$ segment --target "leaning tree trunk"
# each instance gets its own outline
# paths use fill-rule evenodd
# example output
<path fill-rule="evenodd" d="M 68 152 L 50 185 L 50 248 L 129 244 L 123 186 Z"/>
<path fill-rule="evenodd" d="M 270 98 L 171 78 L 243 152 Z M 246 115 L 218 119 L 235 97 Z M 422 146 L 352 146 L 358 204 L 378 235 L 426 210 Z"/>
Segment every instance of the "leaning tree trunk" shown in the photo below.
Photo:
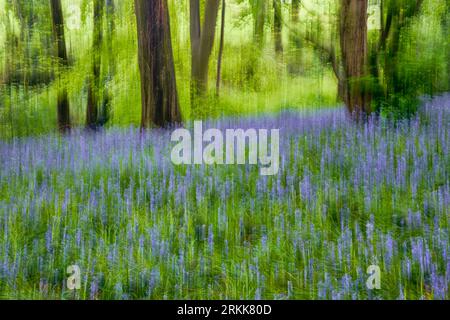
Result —
<path fill-rule="evenodd" d="M 191 97 L 193 102 L 199 95 L 203 95 L 208 90 L 208 75 L 210 58 L 214 44 L 218 12 L 220 4 L 220 0 L 208 0 L 205 5 L 205 9 L 203 25 L 201 25 L 200 18 L 200 0 L 190 0 L 190 29 L 192 69 L 191 72 Z"/>
<path fill-rule="evenodd" d="M 64 23 L 63 15 L 62 11 L 61 0 L 50 0 L 52 21 L 53 33 L 56 40 L 57 50 L 58 66 L 68 67 L 68 60 L 66 46 L 65 42 Z M 58 126 L 60 131 L 64 132 L 69 130 L 71 125 L 70 120 L 70 109 L 68 96 L 66 87 L 64 85 L 59 87 L 57 98 L 57 112 Z M 59 68 L 59 74 L 63 68 Z"/>
<path fill-rule="evenodd" d="M 138 53 L 141 84 L 142 114 L 142 119 L 141 124 L 142 128 L 153 126 L 165 126 L 171 123 L 181 122 L 181 117 L 177 91 L 171 38 L 169 14 L 167 0 L 135 0 L 135 9 L 137 20 L 138 42 Z"/>
<path fill-rule="evenodd" d="M 368 73 L 367 63 L 368 57 L 367 22 L 368 17 L 367 13 L 368 5 L 368 0 L 341 0 L 340 19 L 340 37 L 342 56 L 342 63 L 344 70 L 344 75 L 343 84 L 344 88 L 340 89 L 342 95 L 349 112 L 358 114 L 371 112 L 370 103 L 370 95 L 365 84 Z"/>
<path fill-rule="evenodd" d="M 100 92 L 100 81 L 101 59 L 101 50 L 103 38 L 103 22 L 104 0 L 94 0 L 94 7 L 93 24 L 94 28 L 93 33 L 92 60 L 92 70 L 88 82 L 88 93 L 86 113 L 86 126 L 89 128 L 95 128 L 98 124 L 98 108 Z"/>

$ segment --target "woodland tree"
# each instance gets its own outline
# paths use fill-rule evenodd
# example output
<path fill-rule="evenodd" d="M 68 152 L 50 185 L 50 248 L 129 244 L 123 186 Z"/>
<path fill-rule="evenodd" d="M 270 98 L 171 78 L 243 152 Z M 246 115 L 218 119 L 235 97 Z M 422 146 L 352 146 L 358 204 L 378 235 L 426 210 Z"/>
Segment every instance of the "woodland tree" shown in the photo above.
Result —
<path fill-rule="evenodd" d="M 413 100 L 415 99 L 417 89 L 414 83 L 416 79 L 406 79 L 401 77 L 399 73 L 400 66 L 399 55 L 401 48 L 401 36 L 410 24 L 413 19 L 420 13 L 424 0 L 381 0 L 380 7 L 381 26 L 378 38 L 370 48 L 370 72 L 373 79 L 372 90 L 372 94 L 376 102 L 378 110 L 381 105 L 390 105 L 396 109 L 403 109 L 400 100 L 406 101 L 406 112 L 409 113 L 415 109 Z"/>
<path fill-rule="evenodd" d="M 198 96 L 206 93 L 208 86 L 208 75 L 210 58 L 214 44 L 218 12 L 220 4 L 220 0 L 212 0 L 206 1 L 204 12 L 203 25 L 201 24 L 200 5 L 200 0 L 190 0 L 190 28 L 191 50 L 191 99 L 194 103 Z"/>
<path fill-rule="evenodd" d="M 264 32 L 266 20 L 267 3 L 265 2 L 268 0 L 250 0 L 250 4 L 252 8 L 253 17 L 254 23 L 254 42 L 260 47 L 262 47 L 264 43 Z"/>
<path fill-rule="evenodd" d="M 52 21 L 53 33 L 55 38 L 57 55 L 57 65 L 61 67 L 59 75 L 64 68 L 68 66 L 68 58 L 65 40 L 64 21 L 61 4 L 61 0 L 50 0 Z M 57 99 L 57 112 L 58 126 L 61 132 L 69 130 L 71 125 L 70 118 L 70 108 L 67 90 L 64 84 L 60 84 Z"/>
<path fill-rule="evenodd" d="M 103 38 L 103 22 L 104 4 L 104 0 L 94 0 L 93 29 L 92 61 L 92 72 L 88 80 L 88 92 L 86 114 L 86 126 L 89 128 L 94 128 L 98 125 L 98 121 L 100 89 L 100 82 L 101 62 L 102 53 L 101 53 Z"/>
<path fill-rule="evenodd" d="M 137 21 L 138 43 L 138 55 L 141 83 L 142 117 L 141 124 L 142 128 L 146 128 L 152 126 L 166 126 L 172 123 L 181 122 L 181 116 L 176 85 L 176 81 L 172 47 L 169 14 L 167 0 L 135 0 L 135 10 Z"/>
<path fill-rule="evenodd" d="M 342 92 L 344 101 L 350 113 L 371 113 L 370 96 L 367 90 L 365 82 L 367 81 L 368 71 L 367 65 L 368 51 L 367 18 L 368 0 L 341 0 L 340 15 L 340 38 L 343 72 L 343 90 Z"/>
<path fill-rule="evenodd" d="M 221 79 L 222 65 L 224 47 L 225 27 L 226 4 L 226 0 L 222 0 L 221 21 L 220 43 L 219 48 L 219 54 L 217 66 L 216 88 L 216 95 L 219 96 Z"/>
<path fill-rule="evenodd" d="M 106 32 L 106 39 L 105 43 L 107 50 L 108 63 L 107 68 L 107 73 L 106 77 L 103 82 L 103 100 L 101 104 L 101 110 L 99 110 L 98 120 L 98 124 L 101 126 L 105 125 L 110 119 L 110 114 L 112 106 L 112 95 L 111 91 L 109 87 L 111 84 L 116 72 L 116 63 L 115 54 L 113 50 L 113 43 L 115 36 L 116 27 L 115 20 L 115 7 L 114 0 L 106 0 L 106 23 L 107 27 Z"/>
<path fill-rule="evenodd" d="M 283 24 L 282 9 L 282 1 L 280 0 L 273 0 L 274 18 L 274 24 L 273 28 L 275 47 L 275 51 L 278 55 L 279 54 L 283 52 L 282 28 Z"/>

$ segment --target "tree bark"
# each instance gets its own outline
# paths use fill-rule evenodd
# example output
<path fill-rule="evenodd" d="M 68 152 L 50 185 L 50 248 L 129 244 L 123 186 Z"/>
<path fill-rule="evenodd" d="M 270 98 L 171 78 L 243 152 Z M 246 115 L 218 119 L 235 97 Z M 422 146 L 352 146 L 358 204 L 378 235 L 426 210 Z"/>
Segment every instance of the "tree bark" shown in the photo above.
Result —
<path fill-rule="evenodd" d="M 371 112 L 370 99 L 365 82 L 367 81 L 368 69 L 367 63 L 368 59 L 367 18 L 368 0 L 341 0 L 340 17 L 340 38 L 342 59 L 342 63 L 344 71 L 344 77 L 343 82 L 344 88 L 342 93 L 344 100 L 349 112 L 358 114 Z"/>
<path fill-rule="evenodd" d="M 177 91 L 171 39 L 170 22 L 167 0 L 135 0 L 135 10 L 137 21 L 138 43 L 138 53 L 141 84 L 142 116 L 141 127 L 145 128 L 153 126 L 166 126 L 172 123 L 176 123 L 181 122 L 181 117 Z"/>
<path fill-rule="evenodd" d="M 295 24 L 299 22 L 299 16 L 301 0 L 292 0 L 291 5 L 291 22 Z"/>
<path fill-rule="evenodd" d="M 206 1 L 203 25 L 201 27 L 200 16 L 200 0 L 190 0 L 190 30 L 192 67 L 191 72 L 191 97 L 193 101 L 200 95 L 202 95 L 207 92 L 208 86 L 208 74 L 210 58 L 214 44 L 218 12 L 220 4 L 220 0 L 210 0 Z"/>
<path fill-rule="evenodd" d="M 450 36 L 450 0 L 447 0 L 446 3 L 447 11 L 445 15 L 445 22 L 443 27 L 444 31 L 444 36 L 448 39 Z M 447 86 L 446 90 L 450 90 L 450 41 L 447 41 Z"/>
<path fill-rule="evenodd" d="M 66 45 L 65 41 L 64 24 L 61 2 L 61 0 L 50 0 L 52 21 L 53 33 L 56 41 L 58 64 L 61 74 L 61 70 L 68 66 L 68 59 Z M 69 131 L 71 126 L 70 117 L 70 108 L 67 90 L 65 86 L 60 86 L 57 98 L 57 111 L 58 127 L 61 132 Z"/>
<path fill-rule="evenodd" d="M 216 95 L 219 96 L 220 94 L 221 75 L 222 69 L 222 63 L 224 46 L 225 26 L 226 5 L 226 0 L 222 0 L 222 6 L 221 23 L 220 44 L 219 49 L 219 53 L 217 67 L 216 91 Z"/>
<path fill-rule="evenodd" d="M 106 23 L 107 27 L 106 32 L 106 44 L 108 55 L 108 67 L 106 78 L 104 79 L 103 100 L 101 106 L 101 110 L 99 110 L 98 123 L 101 126 L 103 126 L 109 121 L 112 101 L 112 98 L 110 90 L 108 86 L 112 81 L 114 77 L 115 73 L 116 63 L 115 55 L 113 51 L 113 43 L 115 35 L 115 7 L 114 0 L 106 0 Z"/>
<path fill-rule="evenodd" d="M 262 48 L 264 44 L 264 31 L 266 19 L 266 0 L 251 0 L 251 4 L 253 8 L 254 22 L 254 41 L 258 46 L 258 47 Z"/>
<path fill-rule="evenodd" d="M 274 33 L 275 51 L 277 55 L 282 54 L 283 52 L 282 28 L 283 21 L 282 20 L 282 12 L 281 1 L 279 0 L 273 0 L 274 18 L 274 27 L 273 31 Z"/>
<path fill-rule="evenodd" d="M 107 45 L 109 61 L 108 72 L 108 78 L 112 77 L 115 73 L 115 56 L 113 50 L 113 42 L 115 35 L 116 28 L 115 23 L 115 11 L 116 11 L 115 7 L 114 0 L 106 0 L 106 8 L 107 30 Z"/>
<path fill-rule="evenodd" d="M 101 53 L 103 38 L 103 22 L 104 0 L 94 0 L 94 5 L 93 24 L 94 28 L 93 33 L 92 60 L 92 71 L 88 81 L 88 93 L 86 113 L 86 127 L 93 129 L 98 126 L 98 108 L 100 92 L 100 87 Z"/>

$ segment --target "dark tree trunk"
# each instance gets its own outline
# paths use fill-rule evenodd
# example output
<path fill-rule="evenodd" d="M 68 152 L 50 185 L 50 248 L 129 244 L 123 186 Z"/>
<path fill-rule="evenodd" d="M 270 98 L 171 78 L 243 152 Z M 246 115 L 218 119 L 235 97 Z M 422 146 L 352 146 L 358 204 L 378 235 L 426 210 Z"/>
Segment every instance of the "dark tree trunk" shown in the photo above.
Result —
<path fill-rule="evenodd" d="M 64 67 L 59 69 L 61 74 L 61 70 L 68 66 L 68 59 L 65 40 L 64 26 L 64 22 L 62 10 L 61 1 L 59 0 L 50 0 L 53 32 L 54 36 L 56 40 L 57 50 L 58 65 Z M 71 125 L 70 118 L 70 110 L 69 101 L 68 97 L 67 90 L 64 85 L 59 88 L 57 100 L 57 114 L 58 124 L 59 130 L 63 132 L 70 130 Z"/>
<path fill-rule="evenodd" d="M 368 60 L 367 18 L 368 0 L 341 0 L 340 23 L 340 37 L 342 56 L 342 63 L 344 71 L 344 78 L 340 90 L 349 112 L 358 114 L 371 112 L 370 101 L 370 97 L 365 83 L 367 80 Z"/>
<path fill-rule="evenodd" d="M 88 93 L 86 113 L 86 126 L 89 128 L 94 128 L 98 126 L 98 108 L 100 92 L 100 81 L 101 59 L 101 51 L 103 39 L 103 22 L 104 0 L 94 0 L 94 7 L 93 24 L 94 28 L 93 33 L 92 60 L 92 73 L 89 77 L 88 84 Z"/>
<path fill-rule="evenodd" d="M 191 50 L 192 67 L 191 74 L 191 97 L 194 102 L 199 95 L 202 95 L 207 92 L 208 86 L 208 74 L 210 58 L 214 44 L 218 12 L 220 4 L 220 0 L 208 0 L 205 4 L 205 9 L 203 25 L 201 25 L 200 16 L 200 0 L 190 0 L 190 28 Z"/>
<path fill-rule="evenodd" d="M 222 63 L 224 46 L 225 26 L 226 5 L 226 1 L 222 0 L 222 6 L 221 23 L 220 44 L 219 49 L 219 53 L 217 66 L 217 70 L 216 91 L 216 95 L 219 96 L 220 94 L 221 75 L 222 69 Z"/>
<path fill-rule="evenodd" d="M 274 18 L 274 26 L 273 31 L 274 33 L 275 51 L 278 55 L 279 54 L 283 53 L 282 29 L 282 23 L 283 25 L 282 16 L 282 12 L 281 1 L 279 0 L 273 0 Z"/>
<path fill-rule="evenodd" d="M 108 68 L 106 77 L 103 82 L 104 82 L 103 89 L 103 100 L 101 106 L 101 110 L 99 110 L 98 123 L 101 126 L 103 126 L 109 121 L 112 101 L 112 98 L 110 90 L 108 86 L 112 81 L 114 77 L 115 73 L 116 64 L 115 55 L 113 51 L 113 43 L 115 35 L 115 7 L 114 0 L 106 0 L 106 23 L 107 27 L 106 38 L 106 44 L 108 55 Z"/>
<path fill-rule="evenodd" d="M 138 42 L 138 51 L 141 82 L 142 116 L 141 127 L 146 128 L 152 126 L 165 126 L 173 123 L 177 123 L 181 122 L 181 118 L 176 83 L 170 27 L 169 13 L 167 0 L 135 0 L 135 9 L 137 20 Z"/>

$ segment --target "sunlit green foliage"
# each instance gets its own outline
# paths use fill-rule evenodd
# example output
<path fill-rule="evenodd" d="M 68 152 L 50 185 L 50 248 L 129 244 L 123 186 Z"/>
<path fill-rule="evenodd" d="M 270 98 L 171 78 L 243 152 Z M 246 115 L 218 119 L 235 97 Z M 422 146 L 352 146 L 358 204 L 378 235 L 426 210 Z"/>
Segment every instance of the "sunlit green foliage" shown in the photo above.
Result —
<path fill-rule="evenodd" d="M 336 1 L 303 1 L 299 13 L 299 22 L 291 23 L 291 8 L 288 2 L 282 5 L 284 50 L 283 57 L 277 57 L 273 49 L 271 32 L 273 23 L 272 7 L 268 4 L 264 28 L 264 45 L 261 50 L 253 41 L 253 7 L 250 1 L 229 1 L 227 14 L 221 96 L 217 99 L 213 85 L 201 111 L 190 112 L 190 69 L 189 8 L 188 1 L 169 0 L 178 89 L 184 118 L 216 117 L 225 114 L 240 114 L 277 111 L 284 108 L 313 108 L 338 104 L 336 80 L 329 62 L 321 51 L 310 41 L 312 37 L 325 47 L 338 47 L 336 28 Z M 52 62 L 52 42 L 49 6 L 46 1 L 22 1 L 0 0 L 0 29 L 1 86 L 0 109 L 0 137 L 28 135 L 53 131 L 56 126 L 55 102 L 57 89 L 64 82 L 68 87 L 71 104 L 71 116 L 75 125 L 84 125 L 87 89 L 86 79 L 90 66 L 92 30 L 92 2 L 87 0 L 63 1 L 66 29 L 66 39 L 71 67 L 54 81 L 57 70 Z M 426 0 L 421 11 L 401 29 L 397 62 L 394 72 L 397 85 L 402 86 L 384 98 L 375 101 L 382 111 L 401 111 L 410 107 L 417 96 L 448 90 L 448 4 L 443 0 Z M 136 26 L 132 0 L 115 1 L 116 10 L 115 17 L 116 31 L 112 44 L 117 71 L 113 79 L 106 84 L 113 93 L 110 125 L 138 125 L 140 117 L 140 84 L 137 63 Z M 379 40 L 379 1 L 373 1 L 369 18 L 370 40 L 373 44 Z M 215 46 L 210 65 L 210 77 L 215 79 L 218 46 Z M 109 53 L 104 44 L 102 54 L 107 62 Z M 107 69 L 102 66 L 103 77 Z"/>

